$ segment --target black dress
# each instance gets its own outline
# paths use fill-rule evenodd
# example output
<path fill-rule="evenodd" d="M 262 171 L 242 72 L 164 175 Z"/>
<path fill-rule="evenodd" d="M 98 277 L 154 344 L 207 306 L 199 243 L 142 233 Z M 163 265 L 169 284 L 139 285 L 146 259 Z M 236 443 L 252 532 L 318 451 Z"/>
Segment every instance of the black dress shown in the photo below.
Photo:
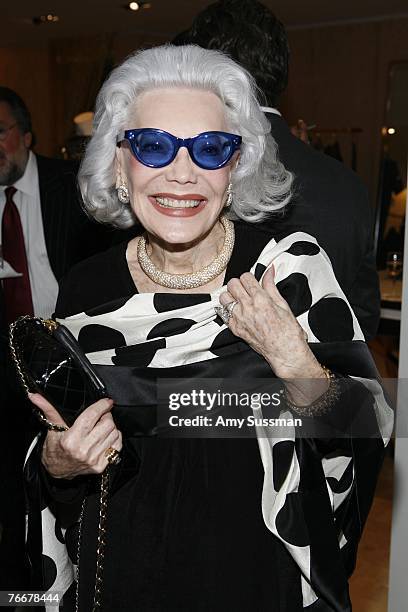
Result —
<path fill-rule="evenodd" d="M 151 438 L 131 438 L 126 440 L 126 464 L 121 471 L 134 469 L 134 477 L 126 476 L 126 484 L 120 487 L 109 501 L 109 522 L 104 573 L 104 610 L 122 612 L 184 611 L 193 612 L 260 611 L 293 612 L 303 609 L 298 568 L 284 547 L 266 527 L 262 517 L 261 506 L 263 470 L 256 439 L 198 439 L 166 440 Z M 76 297 L 74 288 L 64 288 L 57 305 L 56 317 L 61 318 L 137 292 L 126 263 L 126 244 L 122 243 L 95 259 L 97 274 L 90 274 L 86 264 L 75 275 Z M 226 272 L 225 282 L 249 269 L 264 245 L 271 236 L 258 230 L 251 242 L 237 225 L 235 250 Z M 86 540 L 82 543 L 80 585 L 83 610 L 91 609 L 95 568 L 94 541 L 97 513 L 89 509 L 85 531 L 92 534 L 90 546 Z M 77 531 L 74 529 L 72 547 L 75 556 Z M 97 504 L 96 494 L 89 504 Z"/>
<path fill-rule="evenodd" d="M 108 509 L 102 612 L 203 611 L 350 612 L 347 578 L 353 569 L 358 541 L 370 505 L 386 441 L 375 415 L 380 411 L 389 430 L 390 415 L 370 379 L 375 376 L 358 323 L 336 281 L 327 257 L 310 235 L 297 233 L 278 242 L 253 226 L 236 223 L 236 244 L 226 272 L 225 282 L 251 269 L 258 281 L 272 261 L 275 267 L 277 285 L 309 337 L 310 345 L 321 362 L 339 373 L 361 377 L 353 390 L 351 412 L 357 414 L 361 403 L 367 406 L 371 426 L 380 434 L 372 440 L 332 440 L 239 438 L 168 439 L 139 435 L 137 414 L 147 414 L 143 402 L 153 404 L 155 379 L 164 375 L 186 378 L 243 376 L 258 378 L 274 376 L 267 363 L 214 316 L 217 294 L 138 294 L 127 266 L 125 243 L 76 266 L 63 282 L 55 316 L 67 324 L 102 375 L 108 376 L 115 401 L 114 418 L 125 439 L 121 462 L 113 476 Z M 31 485 L 31 509 L 37 504 L 34 489 L 41 491 L 43 588 L 65 589 L 64 612 L 75 609 L 75 582 L 69 576 L 68 559 L 60 556 L 63 542 L 73 563 L 79 558 L 79 612 L 91 611 L 95 579 L 98 502 L 95 477 L 57 482 L 42 473 L 40 486 L 37 482 L 39 447 L 27 461 L 26 476 Z M 29 511 L 29 540 L 33 569 L 40 568 L 34 554 L 40 540 L 37 513 Z M 86 486 L 87 490 L 79 548 L 77 523 Z M 370 380 L 369 392 L 363 380 Z M 54 551 L 60 560 L 53 561 Z"/>

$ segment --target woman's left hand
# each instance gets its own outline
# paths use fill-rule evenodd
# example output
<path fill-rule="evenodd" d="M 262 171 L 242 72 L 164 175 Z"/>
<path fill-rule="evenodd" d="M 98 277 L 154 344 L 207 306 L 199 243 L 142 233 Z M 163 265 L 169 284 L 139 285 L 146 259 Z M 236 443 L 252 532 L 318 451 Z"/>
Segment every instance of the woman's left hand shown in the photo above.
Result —
<path fill-rule="evenodd" d="M 324 372 L 308 346 L 306 334 L 295 318 L 289 306 L 277 289 L 274 281 L 275 273 L 273 266 L 264 274 L 262 285 L 255 279 L 252 273 L 246 272 L 238 278 L 231 279 L 227 285 L 227 292 L 222 293 L 220 297 L 220 303 L 224 306 L 234 301 L 238 302 L 233 309 L 233 314 L 228 323 L 230 330 L 237 336 L 241 338 L 266 359 L 276 375 L 281 379 L 300 378 L 321 378 Z"/>

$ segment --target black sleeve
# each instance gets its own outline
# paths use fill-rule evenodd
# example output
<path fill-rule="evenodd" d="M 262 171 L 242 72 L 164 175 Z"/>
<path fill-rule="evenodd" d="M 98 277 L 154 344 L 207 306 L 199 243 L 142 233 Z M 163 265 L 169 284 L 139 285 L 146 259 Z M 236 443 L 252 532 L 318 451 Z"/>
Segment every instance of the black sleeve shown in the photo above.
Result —
<path fill-rule="evenodd" d="M 59 283 L 59 291 L 54 316 L 61 319 L 96 308 L 104 304 L 133 294 L 137 292 L 126 263 L 126 254 L 127 242 L 125 241 L 74 265 Z"/>
<path fill-rule="evenodd" d="M 86 492 L 88 480 L 88 476 L 78 476 L 72 479 L 54 478 L 49 474 L 41 463 L 40 468 L 41 479 L 49 497 L 53 500 L 64 505 L 80 504 Z"/>
<path fill-rule="evenodd" d="M 59 283 L 59 290 L 55 310 L 54 317 L 62 319 L 75 314 L 82 312 L 86 309 L 88 293 L 92 293 L 94 288 L 92 278 L 82 273 L 83 264 L 81 262 L 71 270 Z"/>
<path fill-rule="evenodd" d="M 350 303 L 363 331 L 366 341 L 370 340 L 376 335 L 380 318 L 380 293 L 378 277 L 375 261 L 374 252 L 372 248 L 368 248 L 360 263 L 355 280 L 349 292 L 349 296 Z"/>
<path fill-rule="evenodd" d="M 360 195 L 360 201 L 356 203 L 361 211 L 361 224 L 365 231 L 364 238 L 365 247 L 358 265 L 355 277 L 347 296 L 360 325 L 367 342 L 376 335 L 380 318 L 380 294 L 379 283 L 374 250 L 373 215 L 368 199 L 365 189 Z"/>

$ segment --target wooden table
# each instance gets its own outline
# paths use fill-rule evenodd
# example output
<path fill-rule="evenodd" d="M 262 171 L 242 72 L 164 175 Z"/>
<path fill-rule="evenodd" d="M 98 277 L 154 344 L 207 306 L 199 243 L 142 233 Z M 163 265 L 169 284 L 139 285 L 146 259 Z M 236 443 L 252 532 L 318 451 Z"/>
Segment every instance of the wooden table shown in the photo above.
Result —
<path fill-rule="evenodd" d="M 386 270 L 381 270 L 379 273 L 381 300 L 381 318 L 390 320 L 401 321 L 402 284 L 402 279 L 395 280 L 395 284 L 388 276 Z"/>
<path fill-rule="evenodd" d="M 378 332 L 377 334 L 398 337 L 400 333 L 401 313 L 402 291 L 402 280 L 396 280 L 394 285 L 392 280 L 388 277 L 386 270 L 381 270 L 379 273 L 381 299 L 380 322 Z"/>

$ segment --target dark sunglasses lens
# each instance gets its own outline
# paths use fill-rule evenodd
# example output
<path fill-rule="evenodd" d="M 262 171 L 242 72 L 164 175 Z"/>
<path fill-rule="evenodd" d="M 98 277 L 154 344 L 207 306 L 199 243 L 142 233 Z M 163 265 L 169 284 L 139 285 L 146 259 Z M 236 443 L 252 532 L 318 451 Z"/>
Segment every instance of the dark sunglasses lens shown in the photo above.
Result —
<path fill-rule="evenodd" d="M 132 144 L 139 159 L 145 164 L 154 167 L 166 166 L 171 160 L 173 156 L 174 148 L 173 144 L 170 138 L 165 134 L 158 133 L 153 131 L 145 131 L 138 134 Z"/>
<path fill-rule="evenodd" d="M 231 138 L 228 137 L 221 134 L 203 134 L 194 141 L 193 146 L 193 154 L 196 161 L 201 167 L 208 169 L 214 169 L 221 166 L 231 158 L 233 151 L 233 144 Z"/>

